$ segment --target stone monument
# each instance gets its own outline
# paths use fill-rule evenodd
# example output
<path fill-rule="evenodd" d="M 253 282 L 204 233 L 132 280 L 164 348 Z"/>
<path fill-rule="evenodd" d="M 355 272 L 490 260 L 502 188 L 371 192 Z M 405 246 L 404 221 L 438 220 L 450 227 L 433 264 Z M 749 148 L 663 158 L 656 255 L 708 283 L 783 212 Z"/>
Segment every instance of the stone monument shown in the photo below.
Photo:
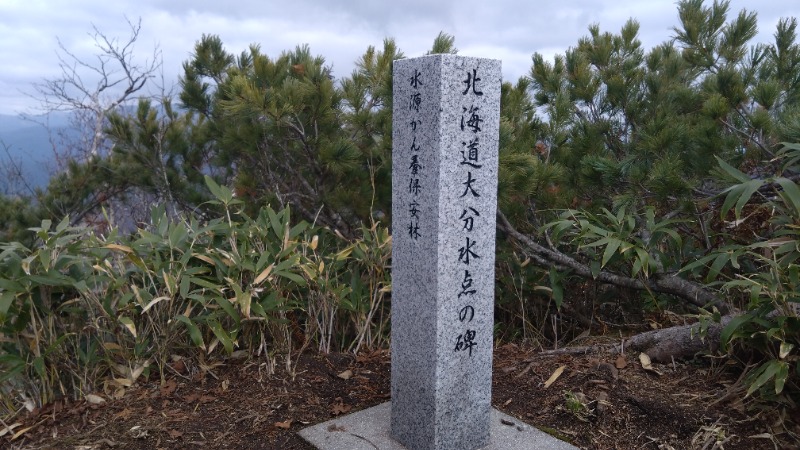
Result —
<path fill-rule="evenodd" d="M 392 271 L 391 402 L 300 431 L 304 438 L 321 449 L 353 449 L 358 448 L 434 450 L 515 449 L 569 449 L 574 448 L 491 408 L 495 247 L 501 78 L 501 61 L 444 54 L 395 61 L 393 76 Z"/>
<path fill-rule="evenodd" d="M 397 61 L 394 65 L 392 220 L 393 251 L 392 258 L 392 398 L 391 431 L 394 438 L 408 447 L 418 449 L 457 449 L 470 450 L 487 445 L 490 437 L 491 381 L 493 333 L 494 277 L 501 72 L 500 61 L 448 55 L 433 55 Z"/>

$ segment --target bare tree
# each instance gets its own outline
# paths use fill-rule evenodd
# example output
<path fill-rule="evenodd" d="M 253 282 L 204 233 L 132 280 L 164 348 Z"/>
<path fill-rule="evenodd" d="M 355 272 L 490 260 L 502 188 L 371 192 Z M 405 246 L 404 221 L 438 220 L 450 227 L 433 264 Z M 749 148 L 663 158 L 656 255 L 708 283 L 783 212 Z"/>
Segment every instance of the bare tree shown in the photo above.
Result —
<path fill-rule="evenodd" d="M 55 112 L 68 112 L 73 114 L 73 124 L 80 131 L 78 142 L 72 142 L 61 135 L 63 145 L 55 146 L 58 159 L 83 159 L 104 154 L 107 144 L 103 131 L 108 114 L 127 102 L 136 99 L 149 80 L 155 78 L 162 64 L 160 49 L 155 45 L 151 57 L 140 63 L 135 59 L 135 45 L 140 37 L 141 19 L 134 23 L 125 18 L 131 32 L 125 40 L 109 36 L 93 25 L 90 34 L 98 50 L 91 61 L 83 60 L 68 49 L 61 40 L 57 38 L 59 49 L 57 53 L 61 74 L 57 77 L 34 84 L 36 94 L 32 96 L 40 103 L 40 109 L 47 114 Z"/>
<path fill-rule="evenodd" d="M 142 19 L 133 22 L 125 17 L 129 30 L 125 37 L 110 36 L 93 24 L 89 34 L 97 51 L 90 57 L 79 56 L 58 37 L 56 53 L 58 59 L 59 75 L 34 84 L 31 96 L 38 104 L 36 113 L 45 114 L 26 117 L 47 129 L 54 157 L 54 167 L 48 167 L 51 174 L 64 173 L 75 169 L 84 171 L 78 175 L 74 185 L 61 185 L 54 188 L 67 194 L 43 193 L 38 203 L 50 217 L 70 216 L 73 223 L 91 223 L 97 217 L 102 217 L 99 206 L 107 206 L 107 214 L 115 220 L 126 220 L 128 208 L 124 198 L 126 190 L 124 186 L 112 186 L 104 181 L 102 159 L 109 156 L 113 144 L 105 132 L 110 114 L 131 103 L 150 96 L 144 94 L 149 83 L 158 77 L 162 66 L 161 52 L 157 44 L 145 58 L 140 57 L 136 47 L 141 35 Z M 56 112 L 69 114 L 69 125 L 65 127 L 53 127 L 51 119 Z"/>

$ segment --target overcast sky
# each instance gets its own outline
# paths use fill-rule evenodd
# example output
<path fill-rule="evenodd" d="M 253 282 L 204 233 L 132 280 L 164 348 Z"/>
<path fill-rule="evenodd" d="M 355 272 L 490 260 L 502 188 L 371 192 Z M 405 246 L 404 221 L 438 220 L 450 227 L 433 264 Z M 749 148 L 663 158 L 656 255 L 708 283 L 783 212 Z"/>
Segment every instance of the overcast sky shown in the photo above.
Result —
<path fill-rule="evenodd" d="M 130 33 L 124 16 L 136 21 L 141 17 L 142 29 L 135 51 L 140 63 L 151 56 L 156 45 L 162 53 L 164 78 L 171 83 L 177 81 L 183 61 L 189 58 L 195 42 L 205 33 L 219 35 L 228 51 L 238 54 L 256 42 L 267 55 L 275 56 L 300 44 L 309 43 L 312 53 L 324 56 L 338 78 L 349 75 L 357 58 L 371 45 L 381 47 L 384 37 L 393 37 L 406 56 L 418 56 L 427 52 L 439 31 L 454 35 L 459 54 L 502 59 L 504 79 L 513 81 L 529 72 L 533 52 L 540 52 L 549 59 L 577 43 L 591 23 L 598 23 L 603 31 L 617 32 L 628 18 L 633 17 L 641 23 L 640 39 L 647 49 L 669 39 L 678 21 L 675 2 L 667 0 L 407 0 L 388 1 L 370 0 L 213 0 L 0 0 L 0 114 L 31 112 L 35 104 L 25 93 L 30 93 L 32 84 L 59 75 L 56 53 L 58 37 L 70 52 L 90 62 L 96 49 L 90 35 L 93 25 L 110 37 L 126 38 Z M 743 8 L 758 12 L 759 32 L 756 42 L 770 42 L 779 17 L 800 17 L 800 0 L 731 0 L 731 16 Z"/>

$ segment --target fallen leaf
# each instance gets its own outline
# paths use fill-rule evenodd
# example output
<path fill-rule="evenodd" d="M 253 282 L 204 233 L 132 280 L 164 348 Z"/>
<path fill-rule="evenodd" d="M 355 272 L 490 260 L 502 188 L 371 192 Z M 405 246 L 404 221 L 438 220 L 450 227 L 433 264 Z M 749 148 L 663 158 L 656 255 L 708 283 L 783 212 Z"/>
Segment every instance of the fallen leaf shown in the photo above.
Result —
<path fill-rule="evenodd" d="M 662 374 L 652 366 L 651 360 L 649 356 L 645 353 L 643 352 L 639 354 L 639 359 L 643 369 L 654 373 L 658 375 Z"/>
<path fill-rule="evenodd" d="M 762 433 L 760 434 L 748 436 L 748 438 L 761 439 L 773 439 L 773 435 L 769 433 Z"/>
<path fill-rule="evenodd" d="M 131 387 L 133 383 L 132 380 L 125 378 L 113 378 L 112 381 L 117 384 L 123 387 Z"/>
<path fill-rule="evenodd" d="M 549 388 L 561 375 L 564 371 L 566 367 L 566 365 L 561 365 L 561 366 L 557 368 L 545 383 L 544 386 L 545 389 Z"/>
<path fill-rule="evenodd" d="M 616 358 L 615 365 L 617 369 L 622 369 L 626 367 L 627 366 L 627 362 L 625 356 L 621 354 Z"/>
<path fill-rule="evenodd" d="M 125 420 L 131 417 L 132 413 L 132 411 L 127 408 L 126 408 L 114 415 L 114 418 L 118 418 L 124 420 Z"/>
<path fill-rule="evenodd" d="M 349 369 L 338 374 L 337 377 L 346 380 L 350 379 L 353 375 L 353 372 Z"/>
<path fill-rule="evenodd" d="M 209 395 L 204 395 L 199 398 L 199 399 L 201 403 L 209 403 L 214 401 L 217 400 L 217 397 Z"/>
<path fill-rule="evenodd" d="M 179 438 L 184 434 L 180 431 L 176 430 L 170 430 L 167 432 L 170 437 L 170 438 L 175 439 Z"/>
<path fill-rule="evenodd" d="M 134 382 L 138 379 L 139 375 L 140 377 L 144 371 L 150 364 L 149 360 L 142 363 L 144 364 L 139 365 L 132 371 L 130 375 L 130 379 Z"/>
<path fill-rule="evenodd" d="M 338 426 L 336 423 L 329 425 L 327 429 L 330 432 L 346 431 L 346 428 L 342 426 Z"/>
<path fill-rule="evenodd" d="M 137 332 L 136 327 L 134 323 L 130 318 L 126 317 L 119 317 L 118 319 L 119 321 L 133 336 L 135 339 L 137 336 Z M 168 297 L 162 297 L 165 299 Z"/>
<path fill-rule="evenodd" d="M 13 441 L 20 437 L 21 436 L 26 432 L 33 428 L 34 427 L 27 427 L 17 432 L 11 437 L 11 441 Z"/>
<path fill-rule="evenodd" d="M 230 383 L 231 382 L 227 379 L 226 379 L 222 381 L 221 386 L 223 392 L 228 390 Z"/>
<path fill-rule="evenodd" d="M 160 393 L 162 397 L 168 397 L 172 395 L 176 391 L 177 387 L 177 383 L 174 378 L 168 380 L 162 385 L 160 389 Z"/>
<path fill-rule="evenodd" d="M 11 432 L 16 428 L 22 425 L 23 424 L 19 422 L 5 427 L 1 430 L 0 431 L 0 437 L 1 437 Z"/>
<path fill-rule="evenodd" d="M 179 373 L 181 373 L 186 369 L 186 365 L 184 361 L 182 360 L 178 360 L 169 364 L 172 369 Z"/>
<path fill-rule="evenodd" d="M 106 402 L 107 401 L 103 398 L 97 395 L 93 394 L 89 394 L 85 396 L 86 401 L 87 401 L 92 404 L 102 404 Z"/>
<path fill-rule="evenodd" d="M 609 396 L 607 392 L 601 390 L 596 397 L 597 404 L 596 409 L 599 414 L 601 414 L 605 412 L 610 404 L 608 401 Z"/>
<path fill-rule="evenodd" d="M 143 439 L 147 437 L 148 437 L 148 430 L 142 427 L 137 425 L 138 426 L 134 426 L 129 429 L 129 434 L 135 439 Z"/>
<path fill-rule="evenodd" d="M 274 422 L 276 423 L 274 425 L 278 428 L 286 429 L 290 429 L 292 421 L 291 419 L 290 419 L 283 422 Z"/>
<path fill-rule="evenodd" d="M 343 414 L 348 412 L 353 408 L 349 405 L 344 404 L 340 400 L 340 402 L 333 404 L 331 408 L 331 413 L 334 415 L 338 415 Z"/>

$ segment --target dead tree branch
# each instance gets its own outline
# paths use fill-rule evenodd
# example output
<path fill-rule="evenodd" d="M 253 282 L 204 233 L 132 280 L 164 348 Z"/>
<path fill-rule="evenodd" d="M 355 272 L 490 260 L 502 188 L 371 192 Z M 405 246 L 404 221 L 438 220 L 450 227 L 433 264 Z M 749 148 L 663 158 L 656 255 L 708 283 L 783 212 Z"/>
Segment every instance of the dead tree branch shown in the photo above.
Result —
<path fill-rule="evenodd" d="M 585 278 L 592 278 L 599 282 L 636 290 L 644 290 L 669 294 L 676 296 L 685 300 L 696 307 L 703 308 L 714 306 L 724 315 L 732 311 L 729 305 L 703 286 L 681 278 L 674 274 L 656 274 L 645 280 L 628 277 L 605 270 L 593 275 L 590 267 L 561 252 L 541 245 L 531 238 L 521 233 L 512 226 L 502 212 L 498 211 L 498 228 L 509 235 L 522 245 L 528 252 L 534 264 L 546 268 L 555 267 L 561 270 L 569 270 L 573 273 Z"/>
<path fill-rule="evenodd" d="M 162 64 L 161 53 L 157 45 L 153 51 L 152 57 L 139 64 L 134 56 L 135 46 L 140 36 L 141 26 L 141 18 L 135 24 L 126 18 L 131 33 L 126 40 L 121 41 L 102 32 L 94 25 L 90 34 L 98 50 L 93 62 L 86 61 L 68 49 L 61 40 L 57 39 L 59 49 L 57 53 L 61 75 L 55 78 L 47 79 L 34 85 L 36 93 L 33 97 L 39 102 L 41 110 L 48 114 L 54 112 L 74 112 L 79 125 L 81 125 L 85 143 L 82 152 L 85 157 L 95 156 L 102 152 L 102 147 L 105 137 L 103 130 L 108 114 L 127 102 L 136 98 L 136 94 L 141 91 L 149 80 L 155 77 Z"/>
<path fill-rule="evenodd" d="M 704 331 L 699 323 L 680 325 L 636 334 L 616 344 L 602 344 L 586 346 L 568 347 L 540 352 L 541 355 L 555 355 L 564 354 L 575 355 L 597 353 L 606 353 L 615 354 L 627 352 L 642 352 L 647 354 L 653 362 L 668 363 L 675 359 L 690 359 L 700 354 L 712 354 L 718 350 L 721 344 L 720 338 L 722 330 L 733 319 L 734 315 L 728 315 L 721 318 L 719 323 L 711 323 Z"/>

